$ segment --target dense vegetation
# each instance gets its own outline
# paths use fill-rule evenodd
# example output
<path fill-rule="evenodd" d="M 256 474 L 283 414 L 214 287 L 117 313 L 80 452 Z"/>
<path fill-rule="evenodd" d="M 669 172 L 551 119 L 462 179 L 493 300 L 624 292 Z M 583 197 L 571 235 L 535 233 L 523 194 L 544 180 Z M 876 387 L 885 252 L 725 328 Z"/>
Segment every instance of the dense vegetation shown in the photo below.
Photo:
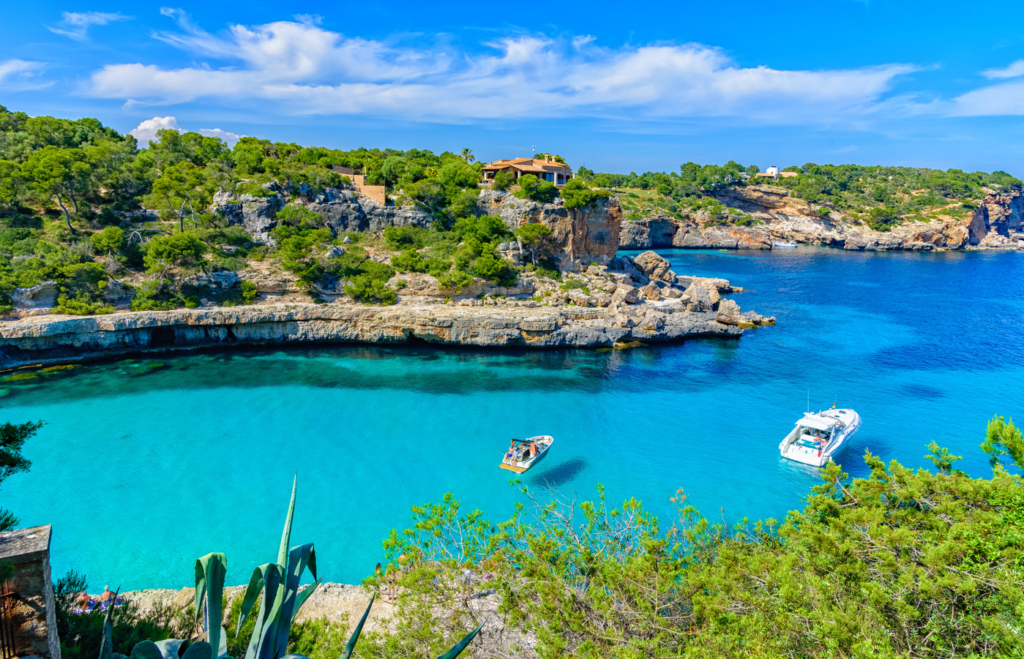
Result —
<path fill-rule="evenodd" d="M 27 471 L 32 464 L 22 453 L 22 449 L 26 440 L 33 436 L 43 424 L 39 422 L 28 422 L 21 424 L 13 424 L 8 421 L 0 425 L 0 484 L 11 475 Z M 18 525 L 19 521 L 13 512 L 4 508 L 0 508 L 0 532 L 11 530 Z M 13 567 L 8 563 L 0 562 L 0 580 L 5 580 L 9 578 Z"/>
<path fill-rule="evenodd" d="M 455 292 L 477 277 L 504 285 L 515 283 L 517 270 L 495 250 L 500 241 L 516 239 L 496 218 L 482 217 L 477 205 L 481 163 L 474 163 L 471 149 L 437 154 L 424 150 L 359 149 L 344 151 L 244 137 L 232 149 L 216 138 L 164 129 L 146 148 L 139 149 L 133 136 L 122 136 L 94 119 L 68 120 L 10 112 L 0 105 L 0 317 L 11 309 L 10 293 L 48 281 L 56 282 L 56 313 L 105 314 L 129 297 L 134 310 L 156 310 L 198 306 L 203 298 L 221 306 L 252 302 L 256 287 L 246 280 L 230 291 L 216 290 L 196 274 L 224 271 L 242 272 L 258 261 L 271 261 L 292 273 L 316 300 L 324 289 L 344 291 L 359 301 L 375 304 L 394 303 L 397 292 L 385 283 L 397 272 L 429 272 Z M 294 201 L 280 211 L 269 242 L 260 242 L 209 209 L 217 191 L 263 198 L 283 192 L 289 199 L 312 196 L 349 182 L 333 168 L 346 167 L 365 174 L 367 184 L 386 186 L 395 203 L 421 207 L 436 219 L 435 229 L 390 230 L 382 237 L 335 233 L 319 214 Z M 516 187 L 516 195 L 537 201 L 551 201 L 559 194 L 553 185 L 528 175 Z M 578 181 L 565 189 L 566 207 L 583 207 L 608 194 Z M 402 257 L 392 266 L 372 260 L 367 247 L 402 249 Z M 534 266 L 542 266 L 544 244 L 531 235 Z M 510 176 L 500 176 L 499 189 L 513 188 Z"/>
<path fill-rule="evenodd" d="M 581 167 L 579 176 L 602 188 L 623 189 L 622 204 L 628 216 L 642 217 L 646 213 L 658 213 L 680 217 L 695 211 L 709 211 L 712 217 L 735 223 L 750 222 L 744 214 L 727 209 L 715 197 L 728 187 L 768 183 L 788 188 L 794 195 L 819 207 L 822 215 L 834 210 L 846 212 L 850 218 L 883 231 L 905 220 L 929 220 L 962 217 L 972 212 L 988 190 L 1003 191 L 1022 187 L 1022 181 L 1003 171 L 969 173 L 954 168 L 946 171 L 903 167 L 805 164 L 801 167 L 786 167 L 785 172 L 797 172 L 799 176 L 779 178 L 777 182 L 753 176 L 759 172 L 758 166 L 744 166 L 732 160 L 723 166 L 685 163 L 678 172 L 663 173 L 657 172 L 618 174 L 596 173 Z"/>

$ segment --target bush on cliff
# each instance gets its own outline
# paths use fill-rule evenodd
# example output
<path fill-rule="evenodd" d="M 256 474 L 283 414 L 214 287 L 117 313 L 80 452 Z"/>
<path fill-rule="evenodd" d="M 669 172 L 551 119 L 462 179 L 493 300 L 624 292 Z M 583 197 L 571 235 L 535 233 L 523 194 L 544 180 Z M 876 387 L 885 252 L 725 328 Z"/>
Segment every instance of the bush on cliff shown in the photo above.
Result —
<path fill-rule="evenodd" d="M 564 207 L 568 209 L 585 208 L 597 200 L 603 198 L 608 198 L 611 194 L 606 190 L 594 190 L 581 179 L 577 178 L 568 180 L 561 190 L 560 193 L 564 200 Z"/>
<path fill-rule="evenodd" d="M 514 193 L 517 197 L 534 201 L 540 203 L 551 203 L 558 195 L 558 189 L 554 184 L 547 181 L 542 181 L 532 174 L 527 174 L 517 178 L 517 183 L 520 189 Z"/>

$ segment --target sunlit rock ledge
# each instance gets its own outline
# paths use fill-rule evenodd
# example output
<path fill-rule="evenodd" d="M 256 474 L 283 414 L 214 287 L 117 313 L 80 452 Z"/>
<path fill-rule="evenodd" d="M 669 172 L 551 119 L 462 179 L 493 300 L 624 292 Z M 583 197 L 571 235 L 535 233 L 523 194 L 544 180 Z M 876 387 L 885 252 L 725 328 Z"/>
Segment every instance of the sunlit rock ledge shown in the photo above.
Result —
<path fill-rule="evenodd" d="M 622 342 L 668 342 L 700 336 L 740 336 L 746 327 L 773 322 L 756 314 L 741 314 L 735 305 L 719 305 L 720 310 L 687 311 L 685 299 L 615 303 L 603 308 L 541 306 L 535 302 L 510 300 L 492 305 L 481 299 L 478 306 L 404 300 L 390 307 L 375 307 L 352 304 L 289 304 L 207 309 L 115 313 L 89 317 L 47 315 L 0 323 L 0 367 L 5 368 L 123 354 L 196 348 L 284 344 L 349 343 L 396 344 L 421 341 L 433 344 L 486 347 L 609 347 Z"/>

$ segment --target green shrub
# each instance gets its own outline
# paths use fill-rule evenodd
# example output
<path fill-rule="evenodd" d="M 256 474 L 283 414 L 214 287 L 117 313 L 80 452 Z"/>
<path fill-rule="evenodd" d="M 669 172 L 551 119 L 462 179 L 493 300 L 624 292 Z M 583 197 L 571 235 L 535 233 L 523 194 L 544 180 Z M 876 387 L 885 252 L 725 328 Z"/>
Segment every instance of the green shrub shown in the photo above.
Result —
<path fill-rule="evenodd" d="M 146 245 L 144 264 L 148 272 L 153 273 L 165 272 L 169 268 L 176 266 L 188 269 L 196 269 L 205 263 L 203 256 L 209 249 L 198 236 L 192 233 L 178 233 L 167 236 L 157 236 L 151 239 Z"/>
<path fill-rule="evenodd" d="M 514 195 L 524 199 L 528 199 L 540 203 L 551 203 L 558 195 L 558 189 L 553 183 L 546 181 L 542 181 L 532 174 L 527 174 L 520 177 L 517 181 L 520 188 Z"/>
<path fill-rule="evenodd" d="M 385 244 L 388 248 L 397 250 L 418 249 L 424 247 L 426 243 L 426 235 L 429 230 L 418 227 L 403 226 L 405 227 L 389 227 L 384 230 L 384 238 Z"/>
<path fill-rule="evenodd" d="M 78 315 L 94 315 L 109 314 L 114 311 L 113 307 L 102 302 L 95 301 L 86 294 L 80 294 L 75 297 L 69 298 L 67 294 L 61 294 L 58 298 L 57 303 L 53 309 L 53 313 L 59 314 Z"/>
<path fill-rule="evenodd" d="M 496 173 L 491 184 L 492 189 L 502 191 L 507 191 L 515 182 L 515 180 L 510 172 L 503 170 Z"/>
<path fill-rule="evenodd" d="M 456 293 L 473 283 L 473 277 L 464 271 L 454 270 L 450 272 L 442 274 L 437 277 L 439 288 L 447 290 L 451 290 Z"/>
<path fill-rule="evenodd" d="M 258 295 L 257 287 L 252 281 L 244 280 L 239 283 L 244 304 L 248 305 L 253 303 Z"/>
<path fill-rule="evenodd" d="M 583 208 L 602 198 L 608 198 L 611 194 L 606 190 L 601 189 L 597 190 L 592 189 L 582 179 L 574 178 L 566 182 L 560 193 L 564 201 L 564 207 L 568 209 Z M 668 186 L 668 191 L 663 194 L 671 194 L 671 187 Z"/>
<path fill-rule="evenodd" d="M 391 264 L 394 268 L 400 272 L 426 272 L 428 268 L 426 260 L 421 257 L 414 249 L 407 249 L 399 255 L 392 257 Z"/>
<path fill-rule="evenodd" d="M 588 294 L 589 294 L 589 290 L 586 284 L 581 280 L 576 278 L 572 278 L 565 281 L 560 287 L 563 292 L 567 292 L 573 290 L 581 290 Z"/>

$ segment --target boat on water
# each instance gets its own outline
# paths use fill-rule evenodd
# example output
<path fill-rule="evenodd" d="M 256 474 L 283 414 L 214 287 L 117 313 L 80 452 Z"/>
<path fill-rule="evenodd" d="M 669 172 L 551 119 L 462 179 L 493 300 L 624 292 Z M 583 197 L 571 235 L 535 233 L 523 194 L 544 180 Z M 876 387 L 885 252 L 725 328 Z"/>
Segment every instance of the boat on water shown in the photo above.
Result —
<path fill-rule="evenodd" d="M 520 474 L 525 472 L 545 457 L 554 441 L 552 436 L 541 435 L 523 439 L 512 439 L 512 444 L 503 457 L 500 468 Z M 537 453 L 532 453 L 531 448 L 535 444 Z"/>
<path fill-rule="evenodd" d="M 816 413 L 807 413 L 796 423 L 794 428 L 779 445 L 780 453 L 782 457 L 809 465 L 820 467 L 831 461 L 848 439 L 859 430 L 861 423 L 860 417 L 853 409 L 838 409 L 834 408 Z"/>
<path fill-rule="evenodd" d="M 792 242 L 780 241 L 773 241 L 772 246 L 774 248 L 796 248 L 797 244 Z"/>

